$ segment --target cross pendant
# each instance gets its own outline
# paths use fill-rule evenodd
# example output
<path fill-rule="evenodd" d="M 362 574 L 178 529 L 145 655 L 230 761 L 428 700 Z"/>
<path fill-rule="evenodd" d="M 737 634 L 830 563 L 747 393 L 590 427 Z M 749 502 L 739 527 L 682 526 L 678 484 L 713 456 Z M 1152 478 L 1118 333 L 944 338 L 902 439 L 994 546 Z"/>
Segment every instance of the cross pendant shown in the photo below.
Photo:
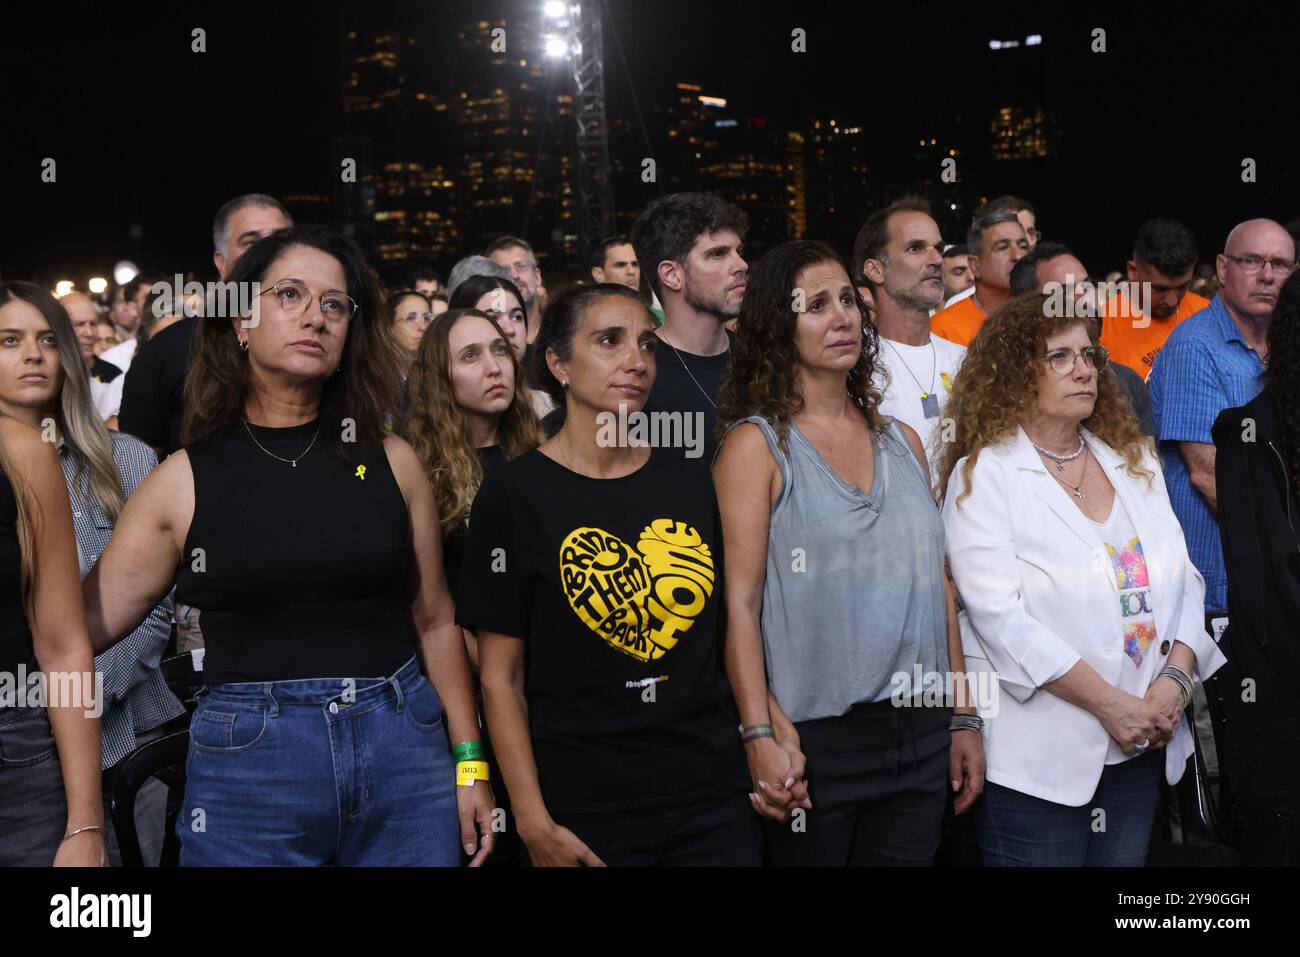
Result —
<path fill-rule="evenodd" d="M 1056 462 L 1056 468 L 1059 473 L 1064 473 L 1065 469 L 1065 465 L 1061 462 Z"/>
<path fill-rule="evenodd" d="M 1082 489 L 1076 488 L 1074 493 L 1078 499 L 1082 499 L 1085 497 Z"/>

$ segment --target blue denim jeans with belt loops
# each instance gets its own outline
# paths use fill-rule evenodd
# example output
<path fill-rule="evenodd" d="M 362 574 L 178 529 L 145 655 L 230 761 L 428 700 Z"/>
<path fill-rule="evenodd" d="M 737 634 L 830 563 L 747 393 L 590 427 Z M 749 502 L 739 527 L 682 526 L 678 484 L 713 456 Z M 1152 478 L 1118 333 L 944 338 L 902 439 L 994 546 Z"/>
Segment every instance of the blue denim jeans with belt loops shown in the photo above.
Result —
<path fill-rule="evenodd" d="M 176 825 L 181 835 L 181 866 L 457 866 L 461 855 L 454 773 L 439 697 L 413 658 L 389 678 L 341 678 L 217 684 L 206 689 L 192 718 L 184 808 Z"/>

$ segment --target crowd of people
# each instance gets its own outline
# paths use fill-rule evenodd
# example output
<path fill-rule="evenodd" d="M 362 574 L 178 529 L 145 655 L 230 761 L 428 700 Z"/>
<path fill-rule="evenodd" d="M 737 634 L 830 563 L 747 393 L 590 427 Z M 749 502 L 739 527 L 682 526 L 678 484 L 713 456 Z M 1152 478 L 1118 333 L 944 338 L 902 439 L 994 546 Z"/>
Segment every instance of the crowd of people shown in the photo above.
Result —
<path fill-rule="evenodd" d="M 352 240 L 330 225 L 297 225 L 274 197 L 251 193 L 225 203 L 213 221 L 213 262 L 222 285 L 252 293 L 232 310 L 137 279 L 96 300 L 16 281 L 0 284 L 0 672 L 98 675 L 92 700 L 0 701 L 0 865 L 120 863 L 105 794 L 124 758 L 164 734 L 187 727 L 189 752 L 178 829 L 181 865 L 931 865 L 953 816 L 968 815 L 984 866 L 1144 864 L 1164 782 L 1178 783 L 1194 750 L 1189 706 L 1212 674 L 1228 688 L 1222 767 L 1244 824 L 1243 857 L 1252 863 L 1300 863 L 1300 533 L 1300 292 L 1294 235 L 1272 219 L 1248 219 L 1229 232 L 1207 279 L 1192 231 L 1171 218 L 1142 224 L 1121 281 L 1097 284 L 1066 244 L 1042 237 L 1031 204 L 1007 195 L 978 208 L 962 243 L 946 244 L 925 200 L 905 195 L 867 217 L 850 252 L 801 238 L 746 262 L 746 213 L 711 193 L 671 193 L 649 204 L 629 234 L 593 244 L 590 277 L 548 290 L 530 244 L 506 235 L 441 276 L 423 267 L 389 290 Z M 169 794 L 157 780 L 141 789 L 135 816 L 145 860 L 159 860 Z M 203 691 L 188 709 L 162 676 L 164 655 L 202 650 Z"/>

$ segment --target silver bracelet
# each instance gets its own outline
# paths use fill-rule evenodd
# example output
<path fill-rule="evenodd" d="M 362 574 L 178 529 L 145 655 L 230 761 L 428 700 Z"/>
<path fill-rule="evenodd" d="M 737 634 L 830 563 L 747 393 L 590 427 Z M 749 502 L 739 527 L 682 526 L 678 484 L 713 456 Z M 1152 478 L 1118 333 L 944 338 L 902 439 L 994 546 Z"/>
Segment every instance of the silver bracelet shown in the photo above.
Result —
<path fill-rule="evenodd" d="M 83 832 L 91 831 L 94 832 L 104 832 L 104 825 L 90 825 L 77 828 L 65 834 L 63 841 Z"/>
<path fill-rule="evenodd" d="M 949 729 L 950 731 L 966 730 L 978 732 L 982 733 L 984 726 L 984 722 L 982 718 L 977 715 L 968 715 L 954 714 L 951 719 Z"/>
<path fill-rule="evenodd" d="M 1193 686 L 1190 677 L 1180 669 L 1175 666 L 1167 665 L 1161 671 L 1157 677 L 1169 677 L 1177 682 L 1184 696 L 1184 708 L 1191 701 Z"/>

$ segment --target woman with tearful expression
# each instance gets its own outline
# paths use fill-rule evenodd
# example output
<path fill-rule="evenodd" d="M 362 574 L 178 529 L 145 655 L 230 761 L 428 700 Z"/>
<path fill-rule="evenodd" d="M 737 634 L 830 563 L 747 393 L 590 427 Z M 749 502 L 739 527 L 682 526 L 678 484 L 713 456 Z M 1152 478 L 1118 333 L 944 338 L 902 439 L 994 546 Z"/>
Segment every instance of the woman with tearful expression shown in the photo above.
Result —
<path fill-rule="evenodd" d="M 750 270 L 729 377 L 719 399 L 719 423 L 728 423 L 714 469 L 729 555 L 727 584 L 729 672 L 740 704 L 755 809 L 768 820 L 769 847 L 776 865 L 846 866 L 929 865 L 937 849 L 948 790 L 956 793 L 955 810 L 962 813 L 978 797 L 983 783 L 983 752 L 971 702 L 961 693 L 936 703 L 905 683 L 918 670 L 928 682 L 965 671 L 944 565 L 942 521 L 930 494 L 929 470 L 919 437 L 909 426 L 879 413 L 880 393 L 871 383 L 879 345 L 842 259 L 824 244 L 799 240 L 774 248 Z M 807 812 L 806 832 L 782 823 L 797 808 Z"/>

